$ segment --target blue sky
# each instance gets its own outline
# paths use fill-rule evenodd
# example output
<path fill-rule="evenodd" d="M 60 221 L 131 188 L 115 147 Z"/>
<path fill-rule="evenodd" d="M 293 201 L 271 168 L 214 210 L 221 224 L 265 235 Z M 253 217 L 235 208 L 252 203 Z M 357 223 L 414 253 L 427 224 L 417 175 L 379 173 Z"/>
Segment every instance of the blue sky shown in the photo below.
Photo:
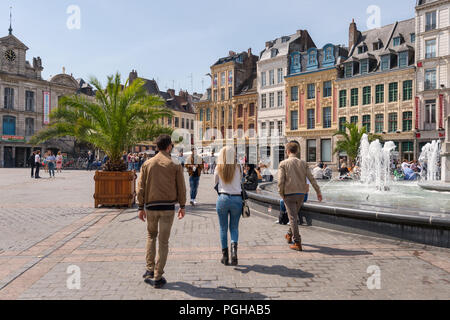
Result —
<path fill-rule="evenodd" d="M 108 75 L 118 71 L 126 78 L 132 69 L 137 69 L 140 76 L 157 79 L 161 90 L 173 87 L 191 90 L 191 73 L 193 77 L 193 90 L 198 92 L 207 88 L 211 80 L 205 75 L 218 58 L 228 55 L 229 50 L 240 52 L 250 48 L 258 55 L 268 40 L 294 33 L 298 29 L 307 29 L 318 47 L 328 43 L 348 45 L 348 30 L 350 22 L 354 17 L 360 30 L 367 30 L 367 8 L 371 5 L 377 5 L 381 11 L 381 25 L 414 17 L 415 0 L 344 0 L 340 1 L 302 0 L 230 0 L 224 1 L 208 0 L 159 0 L 69 0 L 0 0 L 0 37 L 6 35 L 9 24 L 9 6 L 13 5 L 13 33 L 29 47 L 27 59 L 37 56 L 42 58 L 44 66 L 44 78 L 60 73 L 63 66 L 76 77 L 88 78 L 93 75 L 102 80 Z M 66 25 L 69 16 L 66 12 L 69 5 L 77 5 L 81 11 L 81 29 L 69 30 Z"/>

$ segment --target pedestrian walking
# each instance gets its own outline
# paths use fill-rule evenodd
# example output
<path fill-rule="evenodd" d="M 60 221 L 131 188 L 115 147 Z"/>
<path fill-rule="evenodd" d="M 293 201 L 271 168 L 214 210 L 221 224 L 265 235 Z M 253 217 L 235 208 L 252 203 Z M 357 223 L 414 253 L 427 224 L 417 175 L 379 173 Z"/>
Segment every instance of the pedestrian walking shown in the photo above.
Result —
<path fill-rule="evenodd" d="M 235 266 L 238 262 L 237 249 L 238 251 L 239 229 L 239 224 L 242 213 L 243 205 L 243 195 L 242 184 L 243 174 L 241 166 L 237 161 L 235 152 L 233 148 L 229 146 L 222 149 L 219 154 L 218 164 L 215 171 L 214 176 L 215 184 L 217 188 L 219 195 L 216 206 L 220 228 L 220 238 L 222 249 L 222 258 L 221 263 L 225 265 L 229 264 L 228 230 L 230 232 L 231 242 L 231 264 Z"/>
<path fill-rule="evenodd" d="M 196 200 L 200 178 L 202 172 L 204 168 L 204 163 L 202 158 L 196 154 L 196 151 L 193 147 L 192 154 L 187 161 L 186 166 L 188 170 L 190 186 L 190 205 L 195 206 L 198 204 Z"/>
<path fill-rule="evenodd" d="M 31 178 L 34 178 L 35 163 L 35 159 L 36 153 L 34 150 L 33 152 L 30 156 L 28 160 L 28 162 L 31 168 Z"/>
<path fill-rule="evenodd" d="M 94 154 L 90 151 L 88 151 L 88 161 L 87 170 L 90 171 L 92 170 L 92 166 L 95 159 L 95 158 Z"/>
<path fill-rule="evenodd" d="M 156 288 L 162 288 L 167 282 L 163 275 L 168 255 L 170 234 L 174 219 L 175 213 L 175 204 L 179 203 L 178 219 L 183 219 L 185 215 L 186 189 L 182 167 L 173 162 L 171 156 L 171 152 L 174 146 L 169 135 L 161 135 L 156 141 L 158 148 L 160 152 L 154 157 L 143 165 L 141 174 L 139 180 L 137 194 L 139 209 L 139 217 L 143 222 L 147 221 L 148 237 L 146 251 L 146 255 L 147 269 L 144 275 L 145 281 L 152 284 Z M 158 236 L 159 248 L 158 253 L 156 250 L 156 242 Z M 150 281 L 154 278 L 154 282 Z"/>
<path fill-rule="evenodd" d="M 56 168 L 58 173 L 62 173 L 63 158 L 61 152 L 59 151 L 56 157 Z"/>
<path fill-rule="evenodd" d="M 321 202 L 323 197 L 320 188 L 310 170 L 306 162 L 297 158 L 297 155 L 299 151 L 298 144 L 294 143 L 289 143 L 286 147 L 286 151 L 288 159 L 280 163 L 278 173 L 278 191 L 284 202 L 289 216 L 290 228 L 285 237 L 289 244 L 291 249 L 298 251 L 302 251 L 302 244 L 298 224 L 298 213 L 302 206 L 308 189 L 306 179 L 308 178 L 316 192 L 319 202 Z"/>
<path fill-rule="evenodd" d="M 39 179 L 41 178 L 39 174 L 40 168 L 41 157 L 40 156 L 40 150 L 36 151 L 35 160 L 35 175 L 34 173 L 35 179 Z"/>

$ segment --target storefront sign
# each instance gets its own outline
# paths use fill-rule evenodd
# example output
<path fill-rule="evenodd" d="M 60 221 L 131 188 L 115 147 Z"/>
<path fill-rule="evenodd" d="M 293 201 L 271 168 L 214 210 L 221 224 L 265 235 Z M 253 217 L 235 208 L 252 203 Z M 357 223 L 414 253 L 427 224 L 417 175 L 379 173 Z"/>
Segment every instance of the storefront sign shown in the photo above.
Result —
<path fill-rule="evenodd" d="M 50 102 L 50 93 L 48 92 L 43 92 L 43 123 L 44 125 L 48 125 L 50 122 L 50 113 L 51 109 Z"/>
<path fill-rule="evenodd" d="M 5 135 L 0 137 L 2 141 L 11 142 L 26 142 L 26 141 L 25 137 L 21 136 L 9 136 Z"/>

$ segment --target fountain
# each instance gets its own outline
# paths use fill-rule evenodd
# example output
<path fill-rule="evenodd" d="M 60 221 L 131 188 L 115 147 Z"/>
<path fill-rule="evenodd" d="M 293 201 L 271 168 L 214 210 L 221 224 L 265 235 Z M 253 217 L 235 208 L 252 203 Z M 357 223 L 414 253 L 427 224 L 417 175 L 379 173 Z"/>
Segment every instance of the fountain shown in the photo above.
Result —
<path fill-rule="evenodd" d="M 439 171 L 439 165 L 441 150 L 441 145 L 440 141 L 435 141 L 427 144 L 423 147 L 422 152 L 419 158 L 419 162 L 423 170 L 421 174 L 422 179 L 426 181 L 436 181 L 440 180 L 439 177 L 440 172 Z"/>

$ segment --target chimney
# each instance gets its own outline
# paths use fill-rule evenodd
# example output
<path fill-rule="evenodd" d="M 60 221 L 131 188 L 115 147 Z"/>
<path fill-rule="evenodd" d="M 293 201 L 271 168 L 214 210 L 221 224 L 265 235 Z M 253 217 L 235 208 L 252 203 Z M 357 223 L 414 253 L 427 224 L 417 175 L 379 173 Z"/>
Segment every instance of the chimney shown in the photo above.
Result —
<path fill-rule="evenodd" d="M 349 31 L 349 50 L 351 50 L 355 44 L 356 45 L 358 42 L 360 33 L 358 30 L 355 22 L 354 19 L 352 19 L 352 23 L 350 24 Z"/>
<path fill-rule="evenodd" d="M 175 96 L 175 90 L 173 89 L 168 89 L 167 92 L 171 97 L 172 98 L 176 97 Z"/>
<path fill-rule="evenodd" d="M 234 56 L 237 54 L 235 52 L 230 50 L 229 52 L 229 56 Z"/>
<path fill-rule="evenodd" d="M 132 70 L 129 75 L 129 83 L 132 84 L 134 80 L 136 80 L 138 78 L 138 74 L 136 70 Z"/>
<path fill-rule="evenodd" d="M 252 56 L 252 50 L 250 47 L 248 50 L 248 55 L 249 57 Z"/>

